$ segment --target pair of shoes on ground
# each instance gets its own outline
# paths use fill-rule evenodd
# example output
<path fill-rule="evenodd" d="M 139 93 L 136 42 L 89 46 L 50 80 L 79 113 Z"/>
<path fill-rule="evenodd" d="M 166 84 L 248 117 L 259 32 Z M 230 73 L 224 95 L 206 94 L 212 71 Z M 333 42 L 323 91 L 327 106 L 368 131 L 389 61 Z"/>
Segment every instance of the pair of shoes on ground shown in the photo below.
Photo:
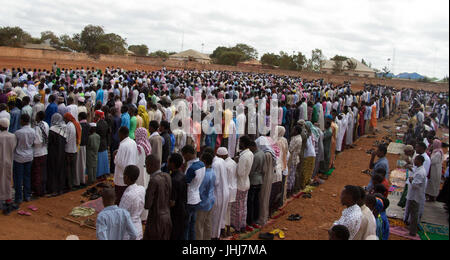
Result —
<path fill-rule="evenodd" d="M 298 214 L 293 214 L 289 216 L 288 219 L 290 221 L 298 221 L 302 219 L 302 218 L 303 217 Z"/>

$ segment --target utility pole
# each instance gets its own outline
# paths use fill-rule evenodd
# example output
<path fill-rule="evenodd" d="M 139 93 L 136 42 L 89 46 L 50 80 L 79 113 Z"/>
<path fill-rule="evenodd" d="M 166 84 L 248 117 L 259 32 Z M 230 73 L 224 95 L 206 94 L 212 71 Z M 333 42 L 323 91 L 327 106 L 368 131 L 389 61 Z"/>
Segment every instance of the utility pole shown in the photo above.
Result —
<path fill-rule="evenodd" d="M 184 48 L 184 29 L 183 31 L 182 38 L 181 51 L 179 52 L 182 52 Z"/>
<path fill-rule="evenodd" d="M 206 44 L 203 43 L 201 44 L 202 48 L 201 52 L 203 55 L 204 51 L 204 45 Z"/>

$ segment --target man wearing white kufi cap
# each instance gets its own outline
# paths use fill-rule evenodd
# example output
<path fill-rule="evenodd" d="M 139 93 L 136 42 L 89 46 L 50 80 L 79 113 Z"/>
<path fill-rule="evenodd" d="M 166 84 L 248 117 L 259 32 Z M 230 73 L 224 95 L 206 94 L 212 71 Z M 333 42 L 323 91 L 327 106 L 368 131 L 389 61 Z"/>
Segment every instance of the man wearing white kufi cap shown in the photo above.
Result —
<path fill-rule="evenodd" d="M 3 207 L 3 212 L 6 216 L 10 213 L 13 207 L 12 200 L 12 191 L 11 187 L 13 172 L 13 158 L 14 150 L 16 146 L 17 142 L 15 135 L 8 132 L 10 121 L 5 118 L 1 118 L 0 121 L 0 179 L 0 201 L 5 201 Z"/>
<path fill-rule="evenodd" d="M 225 161 L 220 157 L 216 156 L 213 161 L 212 167 L 216 175 L 216 180 L 215 187 L 214 191 L 216 200 L 213 207 L 212 212 L 212 230 L 211 235 L 212 239 L 219 239 L 222 229 L 225 229 L 225 218 L 227 211 L 229 200 L 229 189 L 227 171 Z M 218 153 L 223 154 L 228 154 L 225 148 L 219 148 Z"/>
<path fill-rule="evenodd" d="M 227 227 L 226 234 L 227 236 L 231 236 L 230 224 L 231 204 L 232 203 L 236 201 L 237 185 L 237 163 L 230 157 L 228 152 L 226 148 L 222 147 L 218 149 L 217 153 L 218 157 L 220 157 L 225 160 L 225 165 L 227 172 L 229 192 L 229 200 L 228 205 L 227 212 L 225 216 L 225 226 Z"/>

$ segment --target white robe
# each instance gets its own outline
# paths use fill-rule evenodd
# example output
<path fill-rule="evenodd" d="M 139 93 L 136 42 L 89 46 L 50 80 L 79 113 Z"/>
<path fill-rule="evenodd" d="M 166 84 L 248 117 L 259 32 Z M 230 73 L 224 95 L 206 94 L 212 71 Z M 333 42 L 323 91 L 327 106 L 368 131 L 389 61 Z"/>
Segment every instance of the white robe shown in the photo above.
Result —
<path fill-rule="evenodd" d="M 139 167 L 140 172 L 139 176 L 136 182 L 136 184 L 143 187 L 144 187 L 146 191 L 150 180 L 150 176 L 147 172 L 146 170 L 145 163 L 146 156 L 144 152 L 140 153 L 138 151 L 137 164 L 138 169 Z M 141 220 L 146 222 L 148 214 L 148 210 L 144 209 L 141 215 Z"/>
<path fill-rule="evenodd" d="M 138 152 L 136 142 L 128 137 L 123 140 L 120 144 L 117 154 L 114 160 L 115 165 L 114 184 L 120 186 L 126 186 L 123 180 L 123 174 L 126 167 L 130 165 L 136 165 L 137 163 Z"/>
<path fill-rule="evenodd" d="M 354 121 L 354 117 L 353 112 L 349 112 L 348 115 L 348 121 L 347 132 L 346 141 L 346 145 L 350 145 L 353 144 L 353 137 Z"/>
<path fill-rule="evenodd" d="M 342 150 L 342 144 L 346 130 L 347 130 L 347 117 L 344 115 L 342 119 L 342 120 L 337 119 L 338 131 L 337 139 L 336 144 L 336 151 L 339 152 Z"/>
<path fill-rule="evenodd" d="M 221 229 L 225 229 L 225 219 L 227 211 L 229 199 L 229 188 L 227 172 L 225 161 L 219 157 L 215 157 L 212 166 L 214 170 L 216 176 L 215 187 L 214 194 L 215 192 L 215 202 L 211 212 L 212 218 L 211 220 L 212 224 L 211 238 L 219 238 Z"/>
<path fill-rule="evenodd" d="M 321 130 L 324 131 L 325 125 L 325 121 L 323 108 L 322 104 L 319 104 L 319 125 Z"/>
<path fill-rule="evenodd" d="M 226 226 L 230 226 L 230 220 L 231 208 L 230 204 L 236 201 L 237 187 L 237 164 L 232 158 L 228 157 L 225 161 L 225 165 L 227 170 L 228 183 L 229 189 L 229 206 L 228 206 L 226 215 L 225 220 L 225 224 Z"/>
<path fill-rule="evenodd" d="M 229 132 L 228 141 L 228 148 L 229 156 L 232 158 L 234 158 L 236 152 L 237 142 L 237 130 L 236 125 L 233 120 L 230 120 L 228 134 Z"/>

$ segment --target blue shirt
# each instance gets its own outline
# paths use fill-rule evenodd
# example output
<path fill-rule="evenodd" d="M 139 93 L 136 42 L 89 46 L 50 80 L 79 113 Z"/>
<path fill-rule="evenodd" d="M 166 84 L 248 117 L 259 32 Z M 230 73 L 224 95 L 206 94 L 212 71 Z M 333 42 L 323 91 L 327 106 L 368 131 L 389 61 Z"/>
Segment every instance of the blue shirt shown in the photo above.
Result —
<path fill-rule="evenodd" d="M 58 109 L 58 106 L 54 103 L 50 103 L 52 104 L 49 104 L 45 112 L 46 118 L 45 116 L 45 120 L 49 126 L 50 128 L 51 124 L 51 119 L 54 114 L 57 113 Z"/>
<path fill-rule="evenodd" d="M 120 208 L 116 205 L 105 208 L 102 212 L 100 212 L 97 218 L 96 228 L 97 232 L 97 240 L 123 240 L 126 233 L 130 236 L 130 240 L 135 240 L 137 236 L 137 233 L 128 211 L 124 209 Z"/>
<path fill-rule="evenodd" d="M 129 130 L 130 128 L 130 115 L 127 113 L 125 113 L 121 115 L 121 125 L 120 125 L 121 127 L 124 126 L 128 128 Z"/>
<path fill-rule="evenodd" d="M 18 130 L 19 130 L 21 126 L 20 127 L 20 123 L 21 111 L 16 107 L 15 107 L 11 110 L 10 115 L 10 124 L 9 131 L 10 133 L 14 133 Z"/>
<path fill-rule="evenodd" d="M 103 105 L 104 91 L 101 89 L 100 89 L 97 91 L 96 102 L 100 101 Z"/>
<path fill-rule="evenodd" d="M 207 212 L 211 210 L 215 202 L 215 197 L 214 192 L 215 182 L 216 178 L 214 170 L 212 168 L 208 168 L 207 170 L 206 168 L 205 176 L 199 189 L 200 194 L 201 202 L 198 207 L 198 210 L 205 211 Z"/>

